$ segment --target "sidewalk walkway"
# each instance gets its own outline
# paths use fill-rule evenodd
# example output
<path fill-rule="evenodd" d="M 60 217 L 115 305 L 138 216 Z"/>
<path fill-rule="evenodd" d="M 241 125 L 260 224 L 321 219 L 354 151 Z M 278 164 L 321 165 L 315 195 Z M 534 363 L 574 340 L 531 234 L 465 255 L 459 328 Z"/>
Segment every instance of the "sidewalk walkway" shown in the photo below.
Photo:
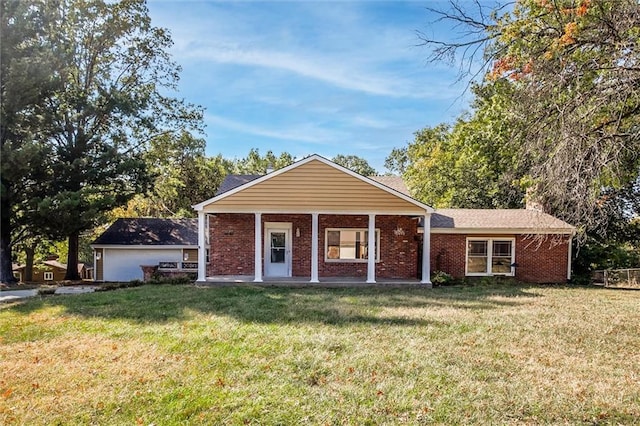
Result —
<path fill-rule="evenodd" d="M 0 290 L 0 303 L 5 302 L 10 302 L 21 299 L 30 297 L 34 297 L 38 295 L 38 289 L 30 289 L 26 290 Z M 96 286 L 68 286 L 66 287 L 60 287 L 56 288 L 54 293 L 55 295 L 76 294 L 90 293 L 95 292 Z"/>

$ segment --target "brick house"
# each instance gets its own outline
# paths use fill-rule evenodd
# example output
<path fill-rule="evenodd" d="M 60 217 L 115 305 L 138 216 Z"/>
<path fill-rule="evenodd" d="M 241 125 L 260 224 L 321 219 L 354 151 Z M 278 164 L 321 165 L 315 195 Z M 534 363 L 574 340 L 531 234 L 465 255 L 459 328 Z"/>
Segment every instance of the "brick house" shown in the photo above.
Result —
<path fill-rule="evenodd" d="M 547 214 L 533 210 L 466 210 L 456 209 L 436 210 L 411 197 L 400 179 L 395 177 L 365 177 L 314 154 L 283 169 L 262 176 L 244 175 L 228 176 L 214 197 L 194 206 L 198 214 L 198 246 L 206 249 L 198 251 L 198 281 L 235 279 L 259 282 L 290 277 L 315 283 L 324 279 L 353 278 L 371 283 L 378 280 L 397 279 L 431 284 L 430 273 L 438 269 L 456 277 L 496 275 L 504 275 L 531 282 L 564 282 L 570 277 L 570 250 L 573 227 Z"/>

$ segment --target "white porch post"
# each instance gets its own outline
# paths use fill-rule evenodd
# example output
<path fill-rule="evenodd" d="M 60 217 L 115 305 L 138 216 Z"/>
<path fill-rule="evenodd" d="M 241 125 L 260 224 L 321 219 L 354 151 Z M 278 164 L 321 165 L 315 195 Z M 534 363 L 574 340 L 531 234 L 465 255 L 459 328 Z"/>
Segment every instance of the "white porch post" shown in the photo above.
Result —
<path fill-rule="evenodd" d="M 210 231 L 206 227 L 206 213 L 203 211 L 198 211 L 198 273 L 197 282 L 206 282 L 206 233 Z"/>
<path fill-rule="evenodd" d="M 254 262 L 255 274 L 254 282 L 262 282 L 262 232 L 261 217 L 261 213 L 255 213 L 255 258 Z"/>
<path fill-rule="evenodd" d="M 422 249 L 422 276 L 421 283 L 425 284 L 429 287 L 432 287 L 430 276 L 430 213 L 426 213 L 423 218 L 424 222 L 423 246 Z"/>
<path fill-rule="evenodd" d="M 376 283 L 375 274 L 375 264 L 376 258 L 375 243 L 376 239 L 375 230 L 375 214 L 369 214 L 368 233 L 368 254 L 367 283 Z"/>
<path fill-rule="evenodd" d="M 311 251 L 311 276 L 310 283 L 319 283 L 318 274 L 318 221 L 319 213 L 312 213 L 312 234 L 311 238 L 312 242 Z"/>

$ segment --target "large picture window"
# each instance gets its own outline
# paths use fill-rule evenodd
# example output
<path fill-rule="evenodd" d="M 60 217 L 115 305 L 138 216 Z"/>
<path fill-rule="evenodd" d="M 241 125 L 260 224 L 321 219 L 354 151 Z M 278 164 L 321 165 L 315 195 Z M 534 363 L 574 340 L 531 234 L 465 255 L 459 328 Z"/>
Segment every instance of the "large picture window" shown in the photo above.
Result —
<path fill-rule="evenodd" d="M 515 239 L 469 238 L 467 241 L 467 251 L 466 274 L 471 276 L 498 275 L 514 276 L 514 253 Z"/>
<path fill-rule="evenodd" d="M 356 262 L 364 262 L 368 260 L 368 229 L 348 229 L 350 228 L 340 229 L 330 228 L 325 230 L 325 260 L 331 262 L 347 261 Z M 375 230 L 375 260 L 379 262 L 379 229 Z"/>

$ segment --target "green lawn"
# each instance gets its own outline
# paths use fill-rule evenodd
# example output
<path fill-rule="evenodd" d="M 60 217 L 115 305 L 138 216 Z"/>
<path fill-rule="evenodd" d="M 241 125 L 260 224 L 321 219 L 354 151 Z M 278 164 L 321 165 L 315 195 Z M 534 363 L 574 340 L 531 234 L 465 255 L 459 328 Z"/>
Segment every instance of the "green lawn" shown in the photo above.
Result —
<path fill-rule="evenodd" d="M 0 424 L 121 424 L 125 425 L 220 424 L 498 424 L 631 424 L 640 420 L 640 292 L 590 288 L 496 285 L 424 289 L 300 289 L 244 287 L 200 288 L 189 286 L 149 286 L 83 295 L 47 297 L 0 308 Z"/>

